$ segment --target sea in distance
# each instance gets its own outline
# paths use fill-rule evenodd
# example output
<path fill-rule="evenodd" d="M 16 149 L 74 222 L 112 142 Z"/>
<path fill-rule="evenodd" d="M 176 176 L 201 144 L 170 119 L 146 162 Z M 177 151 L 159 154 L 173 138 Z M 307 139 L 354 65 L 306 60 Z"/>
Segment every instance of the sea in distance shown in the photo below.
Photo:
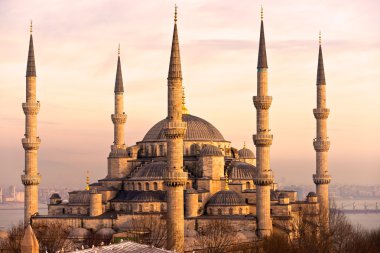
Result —
<path fill-rule="evenodd" d="M 23 203 L 13 203 L 11 204 L 0 204 L 0 230 L 6 230 L 13 225 L 17 225 L 23 219 L 24 211 L 23 209 L 24 207 Z M 345 214 L 348 218 L 355 226 L 359 225 L 363 228 L 368 230 L 380 228 L 380 213 L 359 213 L 357 214 Z M 343 203 L 343 209 L 352 209 L 354 204 L 356 209 L 363 209 L 366 204 L 368 209 L 376 209 L 376 201 L 380 207 L 380 200 L 368 199 L 361 199 L 359 200 L 339 200 L 335 201 L 338 209 L 340 209 Z M 47 214 L 47 204 L 39 203 L 39 214 Z"/>

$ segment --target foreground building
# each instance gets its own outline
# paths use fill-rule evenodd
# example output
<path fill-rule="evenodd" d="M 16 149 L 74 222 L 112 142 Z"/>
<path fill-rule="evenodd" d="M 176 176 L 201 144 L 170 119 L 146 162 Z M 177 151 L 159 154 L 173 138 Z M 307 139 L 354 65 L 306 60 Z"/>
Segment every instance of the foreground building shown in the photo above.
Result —
<path fill-rule="evenodd" d="M 290 233 L 291 229 L 291 222 L 300 210 L 313 210 L 318 213 L 319 203 L 316 193 L 309 193 L 305 201 L 299 201 L 295 191 L 284 191 L 278 190 L 272 174 L 269 155 L 273 137 L 269 128 L 269 109 L 272 99 L 268 94 L 267 74 L 268 70 L 264 33 L 264 23 L 261 19 L 260 41 L 257 71 L 257 95 L 252 99 L 257 110 L 257 132 L 253 137 L 256 148 L 256 157 L 253 151 L 245 147 L 238 149 L 234 148 L 212 124 L 201 118 L 190 114 L 186 107 L 182 83 L 182 76 L 177 24 L 177 14 L 175 19 L 168 77 L 168 116 L 155 124 L 146 134 L 143 139 L 132 146 L 126 147 L 124 140 L 124 127 L 127 118 L 123 108 L 124 90 L 121 66 L 120 49 L 118 54 L 115 87 L 115 110 L 111 117 L 114 127 L 114 140 L 108 159 L 108 168 L 106 177 L 91 184 L 87 189 L 70 192 L 68 200 L 62 200 L 58 194 L 53 194 L 50 199 L 48 215 L 32 215 L 32 223 L 63 222 L 73 227 L 72 237 L 83 241 L 91 231 L 103 236 L 111 236 L 116 233 L 130 232 L 137 228 L 133 226 L 133 220 L 137 217 L 155 217 L 165 221 L 168 235 L 166 248 L 178 251 L 194 248 L 194 237 L 202 226 L 216 219 L 228 219 L 236 229 L 240 241 L 249 241 L 257 237 L 267 236 L 274 232 Z M 318 197 L 326 201 L 327 190 L 318 190 Z M 34 195 L 26 195 L 26 202 L 35 203 Z M 317 177 L 325 175 L 318 172 L 319 163 L 317 163 Z"/>

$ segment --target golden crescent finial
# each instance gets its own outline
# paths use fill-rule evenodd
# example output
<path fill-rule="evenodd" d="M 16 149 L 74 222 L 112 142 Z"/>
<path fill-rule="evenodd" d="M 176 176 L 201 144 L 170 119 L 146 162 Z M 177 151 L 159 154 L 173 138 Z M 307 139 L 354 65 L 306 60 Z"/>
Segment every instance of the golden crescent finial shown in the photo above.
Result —
<path fill-rule="evenodd" d="M 321 31 L 319 31 L 319 45 L 321 45 L 322 41 L 321 35 Z"/>
<path fill-rule="evenodd" d="M 244 140 L 244 145 L 243 147 L 245 150 L 246 146 L 246 142 Z"/>
<path fill-rule="evenodd" d="M 261 4 L 261 21 L 263 21 L 263 8 Z"/>
<path fill-rule="evenodd" d="M 177 21 L 177 9 L 178 7 L 175 3 L 175 7 L 174 20 L 176 24 Z"/>
<path fill-rule="evenodd" d="M 226 170 L 225 177 L 225 186 L 224 190 L 228 191 L 229 189 L 229 181 L 227 172 Z"/>
<path fill-rule="evenodd" d="M 90 190 L 89 183 L 90 185 L 89 172 L 87 169 L 86 182 L 86 188 L 84 189 L 89 190 Z"/>
<path fill-rule="evenodd" d="M 120 56 L 120 42 L 118 45 L 118 56 Z"/>
<path fill-rule="evenodd" d="M 30 33 L 32 34 L 33 29 L 32 20 L 30 22 Z"/>

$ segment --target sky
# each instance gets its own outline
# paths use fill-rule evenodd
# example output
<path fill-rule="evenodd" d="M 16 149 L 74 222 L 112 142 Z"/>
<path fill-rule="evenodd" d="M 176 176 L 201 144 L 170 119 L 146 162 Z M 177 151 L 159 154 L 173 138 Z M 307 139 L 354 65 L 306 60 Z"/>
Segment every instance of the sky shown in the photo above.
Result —
<path fill-rule="evenodd" d="M 167 115 L 167 75 L 173 26 L 174 3 L 178 4 L 178 26 L 184 84 L 186 92 L 186 103 L 191 114 L 201 117 L 213 124 L 233 146 L 240 149 L 244 143 L 254 151 L 252 136 L 256 131 L 255 122 L 256 112 L 251 99 L 256 93 L 256 72 L 260 19 L 260 6 L 263 5 L 269 76 L 269 93 L 273 98 L 270 114 L 270 127 L 274 136 L 271 152 L 271 166 L 276 179 L 281 185 L 312 184 L 312 175 L 315 171 L 315 153 L 312 142 L 316 134 L 316 123 L 312 111 L 316 106 L 316 79 L 318 48 L 318 34 L 321 30 L 327 88 L 327 105 L 331 111 L 328 121 L 328 133 L 331 143 L 329 154 L 329 168 L 335 184 L 375 184 L 380 182 L 380 98 L 380 64 L 379 1 L 315 0 L 304 1 L 292 0 L 251 1 L 193 0 L 166 1 L 162 0 L 80 0 L 36 0 L 30 1 L 0 0 L 0 124 L 0 185 L 14 184 L 21 187 L 20 177 L 24 166 L 24 151 L 20 142 L 24 132 L 25 117 L 21 105 L 25 100 L 25 75 L 29 36 L 29 23 L 32 18 L 37 75 L 37 97 L 41 104 L 38 120 L 38 133 L 42 141 L 39 152 L 39 170 L 42 175 L 41 187 L 84 187 L 87 169 L 92 182 L 105 177 L 107 170 L 107 159 L 113 139 L 113 127 L 110 116 L 113 112 L 114 87 L 117 57 L 117 47 L 120 42 L 125 94 L 125 111 L 128 116 L 125 130 L 127 146 L 140 141 L 148 130 Z"/>

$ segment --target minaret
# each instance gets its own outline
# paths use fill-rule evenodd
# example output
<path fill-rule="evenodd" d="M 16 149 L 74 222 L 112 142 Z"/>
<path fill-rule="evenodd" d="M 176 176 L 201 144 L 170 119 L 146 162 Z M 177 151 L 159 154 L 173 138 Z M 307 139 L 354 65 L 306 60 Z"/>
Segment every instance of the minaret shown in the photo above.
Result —
<path fill-rule="evenodd" d="M 273 177 L 270 166 L 270 147 L 272 143 L 273 136 L 270 132 L 269 125 L 269 109 L 272 101 L 272 97 L 268 95 L 267 68 L 268 70 L 267 62 L 264 32 L 263 17 L 263 11 L 261 7 L 261 21 L 260 36 L 257 71 L 257 96 L 253 96 L 253 102 L 257 110 L 256 127 L 257 134 L 253 135 L 253 140 L 256 147 L 256 159 L 258 172 L 253 179 L 256 186 L 256 213 L 258 222 L 257 227 L 259 237 L 269 236 L 272 231 L 272 223 L 270 215 L 270 189 L 273 182 Z"/>
<path fill-rule="evenodd" d="M 317 82 L 317 108 L 313 109 L 313 112 L 317 122 L 317 128 L 316 137 L 313 142 L 314 148 L 316 152 L 316 174 L 313 175 L 313 180 L 316 185 L 316 191 L 320 205 L 320 211 L 322 215 L 322 222 L 328 225 L 329 210 L 328 189 L 328 185 L 331 181 L 331 177 L 328 173 L 328 151 L 330 146 L 330 142 L 327 136 L 327 119 L 329 115 L 330 110 L 326 106 L 326 84 L 324 70 L 322 51 L 321 40 L 321 35 L 319 35 L 319 55 L 318 59 Z"/>
<path fill-rule="evenodd" d="M 37 117 L 40 107 L 40 102 L 36 100 L 36 71 L 34 53 L 32 31 L 32 22 L 30 28 L 30 38 L 28 58 L 26 74 L 26 102 L 22 104 L 23 111 L 26 117 L 24 138 L 22 140 L 22 144 L 25 151 L 25 174 L 20 177 L 25 187 L 24 218 L 24 225 L 26 226 L 30 221 L 30 217 L 38 212 L 38 186 L 40 182 L 40 175 L 38 172 L 38 151 L 41 141 L 37 134 Z"/>
<path fill-rule="evenodd" d="M 111 147 L 112 150 L 119 149 L 125 149 L 124 130 L 125 125 L 127 116 L 124 111 L 124 94 L 123 96 L 124 91 L 122 75 L 120 59 L 120 46 L 119 44 L 118 52 L 118 56 L 116 76 L 114 93 L 115 91 L 115 103 L 114 114 L 111 115 L 112 121 L 114 125 L 114 143 Z"/>
<path fill-rule="evenodd" d="M 124 131 L 126 122 L 127 116 L 124 111 L 124 91 L 122 74 L 120 56 L 120 46 L 119 44 L 115 85 L 114 89 L 115 97 L 114 114 L 111 115 L 111 118 L 114 125 L 114 141 L 112 146 L 111 144 L 111 151 L 108 158 L 108 171 L 107 178 L 121 178 L 125 177 L 128 173 L 127 168 L 127 164 L 128 156 L 126 150 Z"/>
<path fill-rule="evenodd" d="M 183 252 L 184 248 L 184 186 L 187 180 L 187 174 L 183 170 L 183 140 L 186 129 L 186 123 L 182 121 L 182 77 L 178 37 L 177 30 L 177 6 L 175 6 L 175 19 L 172 44 L 169 70 L 168 77 L 168 112 L 167 121 L 164 128 L 165 134 L 167 141 L 167 158 L 168 168 L 164 175 L 167 194 L 167 248 L 179 252 Z"/>

